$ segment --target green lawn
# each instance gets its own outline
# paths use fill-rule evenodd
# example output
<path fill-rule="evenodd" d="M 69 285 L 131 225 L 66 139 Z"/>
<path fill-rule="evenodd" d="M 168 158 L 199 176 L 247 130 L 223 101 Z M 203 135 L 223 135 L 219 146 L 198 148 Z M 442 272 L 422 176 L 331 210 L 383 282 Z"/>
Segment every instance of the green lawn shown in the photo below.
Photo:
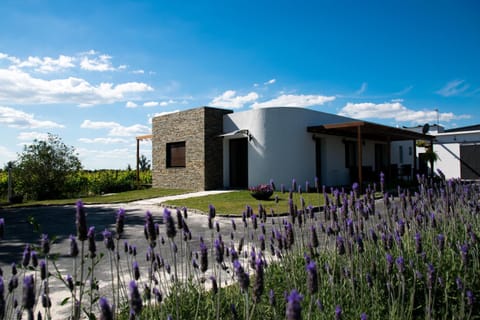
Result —
<path fill-rule="evenodd" d="M 188 190 L 174 189 L 170 189 L 150 188 L 148 189 L 136 190 L 112 194 L 100 196 L 85 197 L 80 199 L 86 204 L 99 204 L 120 203 L 165 196 L 183 194 L 189 192 Z M 11 205 L 4 204 L 5 207 L 23 207 L 27 206 L 50 205 L 68 205 L 75 204 L 78 198 L 72 199 L 45 200 L 41 201 L 29 201 L 21 204 Z"/>
<path fill-rule="evenodd" d="M 276 214 L 288 212 L 288 193 L 275 192 L 269 201 L 260 201 L 255 199 L 251 196 L 249 191 L 243 190 L 245 191 L 236 191 L 214 195 L 169 201 L 165 202 L 165 204 L 179 207 L 186 207 L 190 209 L 196 209 L 208 213 L 210 204 L 214 205 L 217 213 L 218 214 L 241 215 L 247 205 L 251 206 L 255 212 L 258 212 L 258 205 L 261 204 L 266 210 L 269 215 L 272 208 Z M 301 196 L 305 201 L 305 205 L 319 206 L 324 204 L 324 199 L 323 194 L 313 193 L 302 193 L 304 194 L 293 193 L 293 200 L 299 209 L 301 205 L 300 198 Z M 275 196 L 278 196 L 278 203 L 275 202 Z"/>

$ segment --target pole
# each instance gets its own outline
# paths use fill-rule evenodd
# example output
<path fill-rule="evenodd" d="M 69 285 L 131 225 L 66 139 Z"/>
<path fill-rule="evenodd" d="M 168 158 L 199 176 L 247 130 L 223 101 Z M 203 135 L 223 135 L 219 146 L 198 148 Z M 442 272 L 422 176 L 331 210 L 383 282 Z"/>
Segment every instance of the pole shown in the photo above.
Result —
<path fill-rule="evenodd" d="M 136 177 L 137 187 L 138 189 L 140 179 L 139 174 L 139 170 L 140 152 L 140 139 L 137 138 L 137 142 L 136 159 Z"/>
<path fill-rule="evenodd" d="M 12 175 L 11 173 L 12 169 L 10 163 L 8 166 L 8 191 L 7 200 L 10 202 L 12 198 Z"/>

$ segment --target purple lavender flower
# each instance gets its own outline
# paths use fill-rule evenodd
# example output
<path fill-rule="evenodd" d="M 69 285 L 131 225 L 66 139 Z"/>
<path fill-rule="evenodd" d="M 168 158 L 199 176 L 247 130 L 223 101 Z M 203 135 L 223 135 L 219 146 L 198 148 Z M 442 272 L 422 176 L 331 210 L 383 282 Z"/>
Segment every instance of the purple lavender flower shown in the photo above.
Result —
<path fill-rule="evenodd" d="M 469 247 L 467 243 L 465 243 L 460 246 L 460 252 L 462 260 L 462 262 L 464 266 L 468 265 L 469 259 Z"/>
<path fill-rule="evenodd" d="M 70 250 L 69 255 L 72 257 L 77 257 L 79 253 L 79 250 L 77 242 L 74 236 L 72 235 L 70 235 Z"/>
<path fill-rule="evenodd" d="M 0 218 L 0 240 L 3 240 L 5 232 L 5 223 L 4 218 Z"/>
<path fill-rule="evenodd" d="M 255 265 L 256 275 L 255 282 L 253 288 L 253 298 L 256 303 L 260 302 L 261 296 L 263 294 L 264 288 L 264 266 L 263 262 L 261 258 L 257 258 L 256 261 Z"/>
<path fill-rule="evenodd" d="M 402 274 L 404 273 L 405 269 L 404 258 L 401 256 L 399 256 L 396 260 L 396 265 L 399 273 Z"/>
<path fill-rule="evenodd" d="M 338 304 L 335 308 L 335 319 L 338 320 L 342 318 L 342 310 L 340 306 Z"/>
<path fill-rule="evenodd" d="M 471 307 L 471 305 L 472 307 L 475 299 L 474 298 L 473 292 L 471 290 L 467 290 L 466 293 L 467 305 Z"/>
<path fill-rule="evenodd" d="M 145 225 L 144 227 L 145 235 L 151 247 L 155 247 L 155 242 L 157 238 L 157 233 L 155 229 L 155 224 L 153 220 L 153 217 L 150 211 L 147 211 L 145 217 Z"/>
<path fill-rule="evenodd" d="M 76 218 L 77 236 L 80 241 L 84 241 L 87 240 L 87 230 L 86 217 L 84 208 L 83 203 L 80 199 L 76 204 Z"/>
<path fill-rule="evenodd" d="M 50 308 L 51 306 L 51 300 L 47 294 L 46 293 L 42 293 L 41 298 L 42 307 L 45 308 Z"/>
<path fill-rule="evenodd" d="M 219 239 L 215 239 L 214 244 L 215 252 L 216 262 L 220 264 L 223 262 L 224 256 L 224 242 Z"/>
<path fill-rule="evenodd" d="M 314 261 L 310 261 L 307 265 L 306 267 L 307 275 L 307 287 L 309 291 L 309 293 L 313 295 L 314 294 L 318 291 L 318 275 L 316 265 Z"/>
<path fill-rule="evenodd" d="M 47 234 L 42 234 L 41 237 L 41 244 L 42 252 L 44 255 L 48 255 L 50 251 L 50 244 L 49 239 Z"/>
<path fill-rule="evenodd" d="M 317 248 L 319 245 L 318 235 L 317 234 L 316 229 L 314 225 L 312 225 L 310 229 L 311 229 L 311 241 L 312 247 Z"/>
<path fill-rule="evenodd" d="M 143 305 L 142 299 L 136 283 L 133 279 L 129 284 L 129 296 L 130 312 L 134 314 L 135 315 L 140 315 Z"/>
<path fill-rule="evenodd" d="M 360 317 L 361 320 L 368 320 L 368 317 L 366 313 L 362 313 Z"/>
<path fill-rule="evenodd" d="M 158 288 L 153 288 L 153 293 L 155 297 L 155 300 L 158 302 L 156 303 L 161 303 L 163 298 L 162 294 Z"/>
<path fill-rule="evenodd" d="M 22 261 L 22 266 L 25 268 L 29 265 L 31 256 L 31 249 L 30 245 L 26 245 L 25 249 L 24 249 Z"/>
<path fill-rule="evenodd" d="M 35 290 L 34 279 L 33 275 L 29 275 L 24 278 L 23 288 L 22 305 L 22 306 L 28 310 L 34 309 L 33 308 L 35 304 Z"/>
<path fill-rule="evenodd" d="M 391 274 L 393 267 L 393 262 L 394 260 L 392 256 L 388 253 L 386 255 L 386 271 L 388 275 Z"/>
<path fill-rule="evenodd" d="M 120 208 L 117 213 L 116 218 L 116 236 L 119 240 L 124 231 L 125 215 L 125 210 L 122 208 Z"/>
<path fill-rule="evenodd" d="M 340 256 L 341 255 L 345 254 L 345 246 L 343 238 L 340 236 L 338 236 L 336 240 L 336 246 L 337 252 Z"/>
<path fill-rule="evenodd" d="M 173 218 L 169 209 L 165 208 L 163 214 L 163 218 L 164 222 L 166 225 L 166 231 L 167 237 L 171 238 L 171 239 L 175 237 L 176 233 L 175 223 L 174 222 Z"/>
<path fill-rule="evenodd" d="M 11 292 L 18 287 L 18 277 L 14 275 L 10 278 L 8 285 L 8 289 L 9 293 L 13 293 Z"/>
<path fill-rule="evenodd" d="M 47 272 L 46 265 L 46 261 L 42 259 L 42 261 L 41 259 L 39 263 L 40 269 L 40 271 L 41 279 L 44 280 L 47 278 Z"/>
<path fill-rule="evenodd" d="M 431 290 L 435 281 L 435 270 L 432 264 L 429 263 L 427 269 L 427 287 Z"/>
<path fill-rule="evenodd" d="M 88 247 L 90 254 L 90 258 L 94 258 L 96 256 L 96 252 L 95 233 L 95 227 L 93 226 L 91 226 L 88 231 L 87 236 L 89 247 Z"/>
<path fill-rule="evenodd" d="M 69 273 L 66 277 L 66 280 L 65 280 L 70 291 L 73 291 L 74 287 L 74 284 L 72 276 Z"/>
<path fill-rule="evenodd" d="M 113 239 L 112 233 L 106 229 L 102 232 L 102 234 L 104 238 L 104 242 L 107 249 L 107 250 L 114 251 L 115 249 L 115 245 Z"/>
<path fill-rule="evenodd" d="M 287 297 L 286 312 L 286 319 L 291 320 L 298 320 L 302 319 L 301 310 L 302 312 L 301 303 L 302 299 L 303 301 L 303 295 L 299 294 L 297 290 L 293 289 Z"/>
<path fill-rule="evenodd" d="M 291 223 L 289 221 L 286 226 L 286 239 L 287 249 L 291 249 L 293 247 L 294 241 L 294 236 L 293 227 Z"/>
<path fill-rule="evenodd" d="M 416 233 L 415 238 L 414 236 L 415 242 L 416 253 L 418 254 L 422 253 L 423 249 L 422 244 L 421 234 L 420 233 Z"/>
<path fill-rule="evenodd" d="M 37 267 L 39 262 L 38 260 L 38 256 L 36 252 L 32 250 L 30 254 L 32 266 L 35 268 Z"/>
<path fill-rule="evenodd" d="M 138 280 L 140 277 L 140 273 L 139 266 L 137 261 L 134 261 L 132 265 L 133 269 L 134 276 L 135 280 Z"/>
<path fill-rule="evenodd" d="M 244 293 L 248 289 L 250 281 L 249 276 L 247 273 L 245 273 L 244 269 L 240 262 L 237 260 L 236 259 L 233 263 L 236 275 L 241 288 Z"/>
<path fill-rule="evenodd" d="M 100 320 L 113 320 L 113 314 L 112 309 L 106 297 L 102 297 L 99 299 L 100 313 Z"/>
<path fill-rule="evenodd" d="M 215 277 L 213 276 L 214 275 L 210 276 L 210 279 L 212 283 L 212 292 L 214 295 L 217 294 L 218 290 L 218 285 Z"/>
<path fill-rule="evenodd" d="M 271 306 L 275 306 L 276 305 L 276 301 L 275 294 L 273 289 L 270 289 L 269 294 L 269 303 Z"/>
<path fill-rule="evenodd" d="M 206 245 L 202 242 L 200 244 L 200 269 L 202 273 L 206 272 L 206 271 L 208 268 L 208 249 Z"/>

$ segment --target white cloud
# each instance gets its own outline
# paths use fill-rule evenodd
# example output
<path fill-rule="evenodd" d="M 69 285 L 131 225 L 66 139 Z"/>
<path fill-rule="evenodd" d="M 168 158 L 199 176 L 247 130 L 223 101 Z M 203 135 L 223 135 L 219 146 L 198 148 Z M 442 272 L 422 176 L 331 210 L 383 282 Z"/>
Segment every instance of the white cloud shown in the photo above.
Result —
<path fill-rule="evenodd" d="M 284 94 L 269 101 L 261 102 L 257 102 L 252 105 L 252 108 L 275 107 L 307 107 L 319 105 L 322 105 L 328 102 L 335 100 L 335 96 L 309 95 L 298 95 Z"/>
<path fill-rule="evenodd" d="M 135 103 L 131 101 L 128 101 L 125 106 L 128 108 L 135 108 L 139 106 Z"/>
<path fill-rule="evenodd" d="M 148 107 L 154 107 L 159 105 L 159 102 L 153 101 L 148 101 L 150 102 L 145 102 L 143 105 L 143 106 Z"/>
<path fill-rule="evenodd" d="M 48 138 L 48 134 L 49 133 L 32 131 L 33 132 L 20 132 L 18 136 L 17 137 L 18 140 L 23 141 L 32 141 L 36 139 L 37 140 L 47 140 Z"/>
<path fill-rule="evenodd" d="M 360 89 L 355 92 L 357 95 L 361 95 L 362 94 L 367 90 L 368 84 L 365 82 L 363 82 L 360 88 Z"/>
<path fill-rule="evenodd" d="M 448 83 L 441 89 L 436 92 L 438 94 L 446 97 L 458 95 L 462 93 L 467 90 L 470 86 L 471 85 L 467 84 L 464 80 L 453 80 Z"/>
<path fill-rule="evenodd" d="M 111 144 L 126 143 L 130 143 L 131 141 L 126 139 L 118 138 L 96 138 L 92 139 L 88 138 L 79 138 L 78 141 L 83 143 L 90 144 Z"/>
<path fill-rule="evenodd" d="M 58 55 L 60 56 L 56 59 L 49 57 L 44 57 L 42 58 L 29 56 L 27 59 L 16 64 L 16 67 L 23 68 L 34 68 L 35 71 L 43 73 L 57 72 L 58 71 L 74 67 L 74 63 L 75 58 L 73 57 L 62 55 Z"/>
<path fill-rule="evenodd" d="M 423 123 L 437 121 L 437 113 L 435 110 L 423 110 L 417 111 L 409 109 L 399 102 L 387 102 L 379 104 L 371 103 L 348 103 L 343 107 L 339 113 L 339 115 L 355 118 L 364 119 L 368 118 L 385 119 L 393 119 L 398 122 Z M 450 112 L 446 113 L 438 113 L 438 119 L 441 121 L 448 122 L 455 119 L 471 118 L 469 115 L 455 115 Z"/>
<path fill-rule="evenodd" d="M 211 101 L 209 105 L 215 107 L 238 108 L 242 108 L 246 104 L 254 101 L 258 99 L 259 95 L 255 92 L 251 92 L 244 96 L 240 96 L 236 95 L 236 91 L 232 90 L 227 90 L 221 95 L 215 98 Z"/>
<path fill-rule="evenodd" d="M 143 74 L 146 72 L 144 70 L 140 69 L 132 71 L 133 74 Z"/>
<path fill-rule="evenodd" d="M 264 81 L 264 85 L 270 85 L 275 83 L 276 81 L 276 79 L 274 78 L 269 80 L 265 82 Z"/>
<path fill-rule="evenodd" d="M 103 54 L 93 58 L 86 57 L 86 56 L 81 59 L 80 66 L 82 69 L 90 71 L 98 71 L 102 72 L 107 71 L 112 71 L 116 69 L 112 66 L 111 60 L 112 57 L 108 55 Z"/>
<path fill-rule="evenodd" d="M 0 106 L 0 124 L 4 124 L 10 127 L 21 128 L 29 128 L 33 129 L 38 128 L 63 128 L 64 126 L 55 122 L 46 120 L 39 120 L 34 118 L 36 117 L 32 114 L 26 113 L 20 110 L 14 109 L 13 108 Z"/>
<path fill-rule="evenodd" d="M 108 136 L 123 137 L 132 137 L 137 135 L 148 134 L 151 132 L 150 128 L 146 126 L 138 124 L 130 126 L 123 126 L 118 123 L 114 122 L 93 121 L 89 120 L 84 120 L 80 127 L 86 129 L 109 129 Z"/>
<path fill-rule="evenodd" d="M 61 103 L 73 103 L 83 106 L 87 106 L 99 104 L 107 104 L 125 100 L 129 95 L 141 92 L 151 91 L 154 89 L 145 83 L 134 82 L 130 82 L 114 85 L 111 83 L 101 83 L 96 86 L 83 79 L 71 77 L 64 79 L 45 80 L 33 77 L 29 74 L 23 71 L 15 69 L 0 69 L 0 102 L 5 101 L 11 103 L 31 103 L 38 104 Z"/>

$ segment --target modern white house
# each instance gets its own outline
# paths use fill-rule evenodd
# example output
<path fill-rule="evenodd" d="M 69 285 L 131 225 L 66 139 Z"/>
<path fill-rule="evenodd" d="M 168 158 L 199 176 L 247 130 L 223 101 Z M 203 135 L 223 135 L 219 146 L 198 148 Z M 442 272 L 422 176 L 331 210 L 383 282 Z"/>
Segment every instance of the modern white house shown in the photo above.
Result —
<path fill-rule="evenodd" d="M 403 164 L 410 178 L 417 170 L 416 163 L 416 140 L 431 140 L 431 136 L 411 131 L 302 108 L 282 107 L 253 109 L 236 113 L 230 110 L 202 107 L 156 117 L 152 121 L 152 143 L 153 185 L 157 187 L 196 189 L 201 190 L 221 188 L 245 188 L 274 180 L 277 186 L 281 184 L 290 186 L 293 178 L 301 184 L 308 180 L 313 187 L 315 176 L 321 185 L 349 185 L 354 182 L 364 183 L 378 181 L 380 172 L 396 177 Z M 394 141 L 406 141 L 405 154 L 397 154 L 399 150 L 391 147 Z"/>
<path fill-rule="evenodd" d="M 445 130 L 442 126 L 438 125 L 427 126 L 428 130 L 428 134 L 434 136 L 433 144 L 433 148 L 439 159 L 435 162 L 434 167 L 442 171 L 446 178 L 460 178 L 466 180 L 476 180 L 480 179 L 480 124 Z M 413 130 L 418 132 L 422 131 L 422 127 L 414 127 L 407 130 Z M 421 158 L 422 148 L 418 148 L 419 154 L 419 159 Z"/>

